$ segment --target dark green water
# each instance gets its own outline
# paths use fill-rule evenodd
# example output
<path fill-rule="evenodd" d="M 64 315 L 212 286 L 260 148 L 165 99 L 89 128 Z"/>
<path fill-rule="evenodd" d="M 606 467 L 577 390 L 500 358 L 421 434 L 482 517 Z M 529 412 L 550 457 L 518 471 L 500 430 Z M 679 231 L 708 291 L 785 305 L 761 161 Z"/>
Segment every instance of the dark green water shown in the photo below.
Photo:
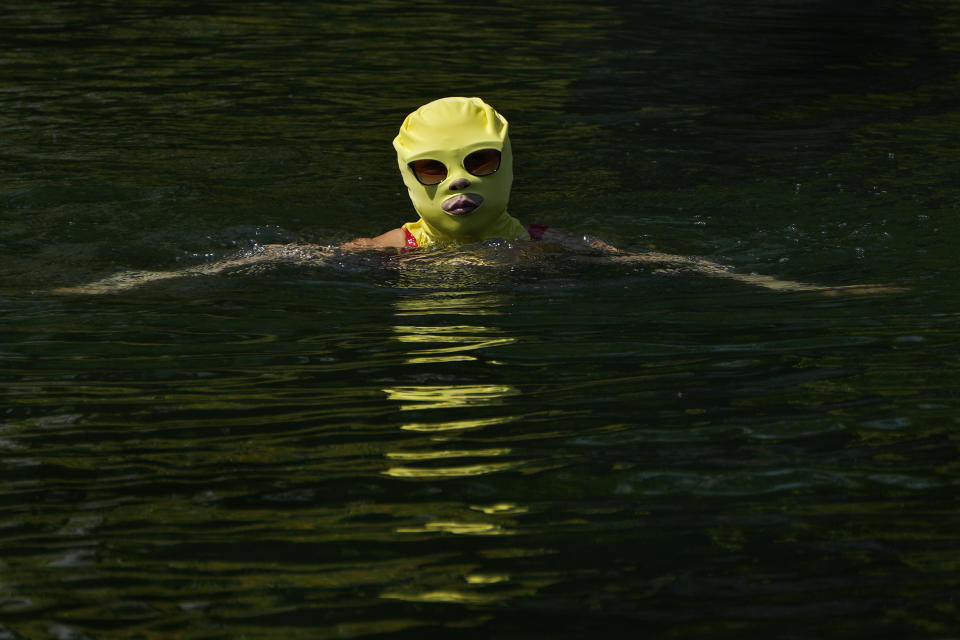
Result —
<path fill-rule="evenodd" d="M 0 2 L 0 381 L 0 638 L 584 638 L 960 638 L 960 458 L 960 296 L 957 288 L 960 7 L 947 2 L 685 2 L 523 4 L 197 2 Z M 431 261 L 347 255 L 333 264 L 265 267 L 163 282 L 111 296 L 54 296 L 45 291 L 131 269 L 174 269 L 232 256 L 267 242 L 336 242 L 384 231 L 412 218 L 389 143 L 406 112 L 443 95 L 481 95 L 510 118 L 518 169 L 511 209 L 520 219 L 605 238 L 624 248 L 702 255 L 746 271 L 823 284 L 891 283 L 906 292 L 859 297 L 775 292 L 736 283 L 508 246 L 485 245 Z"/>

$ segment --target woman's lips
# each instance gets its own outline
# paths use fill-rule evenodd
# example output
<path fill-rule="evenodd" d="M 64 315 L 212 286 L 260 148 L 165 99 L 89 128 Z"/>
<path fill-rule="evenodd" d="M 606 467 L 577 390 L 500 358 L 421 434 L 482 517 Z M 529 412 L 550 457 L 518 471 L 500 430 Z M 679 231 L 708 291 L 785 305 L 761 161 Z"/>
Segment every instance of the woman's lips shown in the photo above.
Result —
<path fill-rule="evenodd" d="M 449 214 L 457 216 L 469 214 L 483 203 L 483 197 L 477 194 L 461 194 L 446 199 L 441 204 L 441 208 Z"/>

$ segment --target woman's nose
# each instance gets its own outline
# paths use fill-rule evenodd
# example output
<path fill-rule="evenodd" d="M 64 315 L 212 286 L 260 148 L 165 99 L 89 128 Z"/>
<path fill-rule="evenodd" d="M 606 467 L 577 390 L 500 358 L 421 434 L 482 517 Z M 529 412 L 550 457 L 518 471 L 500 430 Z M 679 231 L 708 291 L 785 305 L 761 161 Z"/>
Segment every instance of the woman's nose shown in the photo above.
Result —
<path fill-rule="evenodd" d="M 467 188 L 471 185 L 470 181 L 465 178 L 458 178 L 453 182 L 449 185 L 449 189 L 454 191 L 463 189 Z"/>

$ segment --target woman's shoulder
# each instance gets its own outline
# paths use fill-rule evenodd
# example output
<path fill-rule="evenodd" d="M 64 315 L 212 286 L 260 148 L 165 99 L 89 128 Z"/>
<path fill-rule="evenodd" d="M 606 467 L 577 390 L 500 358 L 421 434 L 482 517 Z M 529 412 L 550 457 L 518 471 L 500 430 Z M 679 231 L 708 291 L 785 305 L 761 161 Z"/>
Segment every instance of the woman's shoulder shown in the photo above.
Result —
<path fill-rule="evenodd" d="M 362 248 L 376 248 L 403 247 L 407 246 L 406 237 L 406 233 L 403 227 L 399 227 L 372 238 L 357 238 L 340 246 L 347 249 Z"/>

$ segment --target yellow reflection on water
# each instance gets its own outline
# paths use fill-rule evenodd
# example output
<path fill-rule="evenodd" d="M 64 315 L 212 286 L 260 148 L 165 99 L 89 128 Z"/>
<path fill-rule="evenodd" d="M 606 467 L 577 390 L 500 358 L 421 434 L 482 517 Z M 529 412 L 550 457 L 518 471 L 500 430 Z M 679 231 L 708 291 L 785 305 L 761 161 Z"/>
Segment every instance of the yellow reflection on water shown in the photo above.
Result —
<path fill-rule="evenodd" d="M 386 475 L 394 477 L 411 478 L 455 478 L 484 475 L 496 472 L 519 468 L 522 463 L 515 461 L 508 462 L 476 464 L 453 467 L 392 467 L 383 472 Z"/>
<path fill-rule="evenodd" d="M 456 457 L 483 456 L 492 456 L 508 454 L 511 450 L 508 448 L 500 448 L 498 449 L 458 450 L 428 451 L 420 452 L 389 452 L 386 454 L 388 458 L 398 460 L 429 460 Z"/>
<path fill-rule="evenodd" d="M 491 523 L 443 521 L 433 521 L 417 527 L 400 527 L 395 530 L 399 533 L 448 533 L 461 535 L 465 534 L 470 535 L 506 535 L 510 533 L 497 524 Z"/>
<path fill-rule="evenodd" d="M 439 590 L 418 593 L 412 592 L 387 591 L 381 594 L 381 598 L 402 600 L 413 602 L 431 602 L 465 604 L 488 604 L 497 600 L 506 599 L 503 595 L 468 592 L 461 592 L 450 590 Z"/>
<path fill-rule="evenodd" d="M 516 415 L 480 415 L 479 409 L 503 404 L 507 398 L 518 395 L 520 391 L 510 384 L 480 384 L 470 381 L 471 367 L 484 366 L 484 379 L 489 375 L 489 359 L 481 364 L 478 359 L 478 351 L 514 343 L 516 338 L 505 335 L 502 329 L 485 321 L 501 313 L 508 301 L 504 295 L 482 291 L 457 291 L 445 290 L 408 296 L 395 301 L 395 315 L 399 318 L 393 329 L 396 340 L 406 348 L 406 362 L 413 372 L 426 371 L 429 379 L 437 379 L 438 383 L 389 386 L 382 389 L 388 399 L 397 403 L 401 412 L 417 412 L 418 421 L 401 424 L 401 430 L 437 434 L 487 427 L 517 420 Z M 412 479 L 445 479 L 478 476 L 519 468 L 523 461 L 509 459 L 512 449 L 493 447 L 471 450 L 462 446 L 446 448 L 434 436 L 422 450 L 391 451 L 384 455 L 392 463 L 383 473 L 390 477 Z M 469 381 L 451 385 L 436 373 L 429 365 L 455 363 L 456 378 Z M 424 420 L 421 412 L 438 410 L 436 421 Z M 484 318 L 484 325 L 475 324 L 479 318 Z M 435 522 L 431 527 L 423 531 L 435 531 Z"/>
<path fill-rule="evenodd" d="M 475 574 L 466 576 L 466 580 L 468 584 L 493 584 L 506 582 L 510 579 L 509 575 L 503 574 Z"/>
<path fill-rule="evenodd" d="M 495 418 L 467 420 L 454 420 L 437 423 L 409 423 L 401 426 L 401 430 L 424 432 L 442 432 L 481 428 L 487 426 L 507 423 L 519 418 L 516 416 L 499 416 Z"/>
<path fill-rule="evenodd" d="M 467 352 L 514 343 L 517 339 L 505 335 L 500 327 L 476 324 L 476 319 L 503 314 L 501 309 L 508 305 L 505 296 L 488 292 L 476 291 L 440 291 L 402 298 L 396 301 L 394 315 L 405 320 L 394 325 L 393 330 L 398 341 L 412 347 L 409 353 L 411 362 L 447 361 L 451 359 L 463 360 L 473 358 Z M 451 324 L 436 316 L 459 316 L 467 321 Z M 430 322 L 413 323 L 405 319 L 419 317 Z"/>
<path fill-rule="evenodd" d="M 479 385 L 464 384 L 460 385 L 425 385 L 388 387 L 383 389 L 389 399 L 402 402 L 401 411 L 441 408 L 451 408 L 497 404 L 501 399 L 520 393 L 515 387 L 508 385 Z"/>
<path fill-rule="evenodd" d="M 494 330 L 490 328 L 470 325 L 460 325 L 440 327 L 422 327 L 407 325 L 398 325 L 393 328 L 398 341 L 425 348 L 411 349 L 406 363 L 412 364 L 421 363 L 475 360 L 477 358 L 464 352 L 510 344 L 516 342 L 516 338 L 490 335 Z M 425 345 L 446 345 L 428 347 Z"/>
<path fill-rule="evenodd" d="M 432 292 L 408 297 L 395 301 L 396 316 L 445 315 L 451 314 L 468 316 L 491 315 L 502 315 L 501 307 L 505 306 L 507 300 L 504 295 L 486 291 L 468 291 L 444 290 L 446 291 Z"/>
<path fill-rule="evenodd" d="M 441 356 L 432 356 L 412 357 L 407 359 L 407 364 L 414 364 L 433 363 L 446 362 L 469 361 L 477 360 L 474 356 L 466 355 L 445 355 Z"/>
<path fill-rule="evenodd" d="M 496 504 L 484 506 L 480 505 L 471 505 L 470 509 L 482 512 L 488 514 L 518 514 L 527 513 L 530 509 L 513 503 L 498 503 Z"/>
<path fill-rule="evenodd" d="M 396 325 L 393 330 L 398 334 L 397 339 L 402 342 L 411 343 L 443 342 L 450 343 L 462 343 L 466 341 L 482 341 L 487 335 L 499 333 L 495 328 L 470 325 L 458 325 L 435 327 L 425 327 L 409 325 Z M 514 341 L 511 339 L 505 342 L 509 343 Z"/>

